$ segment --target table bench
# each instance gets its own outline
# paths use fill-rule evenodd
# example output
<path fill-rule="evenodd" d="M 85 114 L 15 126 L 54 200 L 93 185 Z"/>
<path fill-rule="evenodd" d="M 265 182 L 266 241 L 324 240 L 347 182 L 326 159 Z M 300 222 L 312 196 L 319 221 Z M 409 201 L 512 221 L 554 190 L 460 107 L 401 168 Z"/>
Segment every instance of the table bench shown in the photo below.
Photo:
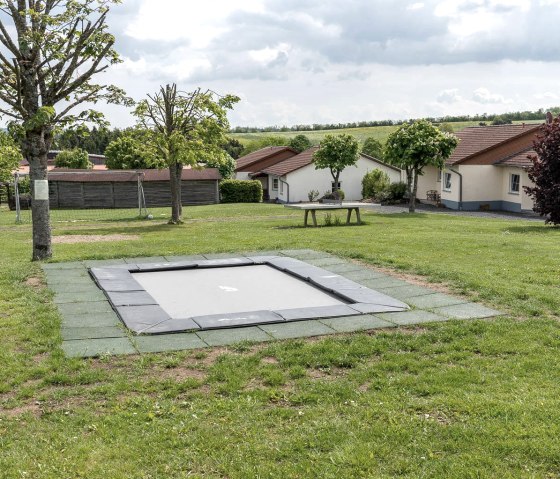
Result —
<path fill-rule="evenodd" d="M 303 210 L 304 212 L 304 226 L 308 227 L 308 217 L 310 212 L 313 222 L 313 226 L 317 227 L 316 211 L 321 210 L 347 210 L 347 215 L 346 224 L 350 224 L 352 212 L 355 211 L 356 220 L 357 224 L 361 224 L 360 209 L 365 204 L 361 203 L 346 203 L 312 203 L 290 204 L 285 204 L 284 207 L 292 209 Z"/>

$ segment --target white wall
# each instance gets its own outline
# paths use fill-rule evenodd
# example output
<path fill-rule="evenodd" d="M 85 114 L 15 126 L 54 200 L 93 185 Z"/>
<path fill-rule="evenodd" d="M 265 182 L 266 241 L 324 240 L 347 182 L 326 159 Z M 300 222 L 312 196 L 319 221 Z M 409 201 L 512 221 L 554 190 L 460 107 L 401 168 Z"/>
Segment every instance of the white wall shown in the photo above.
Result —
<path fill-rule="evenodd" d="M 333 179 L 328 169 L 316 170 L 313 163 L 290 173 L 282 179 L 289 184 L 289 202 L 308 202 L 308 192 L 311 190 L 318 190 L 321 197 L 328 191 L 330 193 Z M 341 188 L 345 194 L 345 201 L 357 201 L 362 199 L 361 191 L 362 187 L 361 182 L 366 173 L 375 169 L 379 169 L 387 173 L 392 183 L 401 181 L 401 172 L 388 167 L 384 165 L 362 157 L 361 156 L 355 166 L 349 167 L 343 170 L 340 176 Z M 278 198 L 284 202 L 288 202 L 288 188 L 283 184 L 283 191 L 280 184 Z"/>
<path fill-rule="evenodd" d="M 439 169 L 433 166 L 428 166 L 423 169 L 424 174 L 418 177 L 417 199 L 424 200 L 427 198 L 427 191 L 431 190 L 435 190 L 439 192 L 441 188 L 441 183 L 439 180 Z M 404 174 L 404 180 L 406 183 L 406 174 Z"/>
<path fill-rule="evenodd" d="M 250 172 L 236 172 L 235 175 L 235 179 L 240 180 L 249 180 L 251 179 L 249 175 L 250 175 Z"/>

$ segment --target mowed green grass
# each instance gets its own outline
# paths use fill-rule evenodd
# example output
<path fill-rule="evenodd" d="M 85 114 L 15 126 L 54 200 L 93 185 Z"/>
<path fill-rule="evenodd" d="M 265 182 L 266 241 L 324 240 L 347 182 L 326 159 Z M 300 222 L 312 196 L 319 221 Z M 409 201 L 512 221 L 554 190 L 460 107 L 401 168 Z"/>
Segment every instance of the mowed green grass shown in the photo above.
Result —
<path fill-rule="evenodd" d="M 49 290 L 32 278 L 43 278 L 40 267 L 30 262 L 30 226 L 13 224 L 13 213 L 0 212 L 0 477 L 11 478 L 342 478 L 443 477 L 560 478 L 560 332 L 558 312 L 560 307 L 560 230 L 535 222 L 421 214 L 380 215 L 366 212 L 364 226 L 301 228 L 302 215 L 277 205 L 223 205 L 185 208 L 186 224 L 178 227 L 165 225 L 166 210 L 154 211 L 155 221 L 135 221 L 133 211 L 82 213 L 55 212 L 54 235 L 131 234 L 140 239 L 123 242 L 54 245 L 55 261 L 179 254 L 310 248 L 414 274 L 507 313 L 503 318 L 480 321 L 454 321 L 411 328 L 255 345 L 241 344 L 231 348 L 85 360 L 63 358 L 60 348 L 59 318 Z"/>
<path fill-rule="evenodd" d="M 246 133 L 234 133 L 229 135 L 244 143 L 267 136 L 276 136 L 284 138 L 291 138 L 299 134 L 305 135 L 315 144 L 319 144 L 326 134 L 348 134 L 352 135 L 362 142 L 368 137 L 372 137 L 381 142 L 385 143 L 389 135 L 399 127 L 397 126 L 377 126 L 373 127 L 353 128 L 347 128 L 335 130 L 325 130 L 290 132 L 268 132 Z M 474 126 L 478 126 L 480 122 L 472 121 L 464 121 L 462 122 L 450 122 L 449 124 L 453 127 L 454 131 L 459 131 L 467 127 Z M 513 123 L 518 124 L 524 123 L 521 121 Z"/>

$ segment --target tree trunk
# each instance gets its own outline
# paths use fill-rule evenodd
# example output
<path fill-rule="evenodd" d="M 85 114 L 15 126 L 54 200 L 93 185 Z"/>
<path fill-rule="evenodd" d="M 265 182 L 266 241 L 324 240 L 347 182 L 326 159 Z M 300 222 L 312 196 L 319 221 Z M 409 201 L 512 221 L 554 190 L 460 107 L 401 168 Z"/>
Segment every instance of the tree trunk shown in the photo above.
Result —
<path fill-rule="evenodd" d="M 30 178 L 32 198 L 31 202 L 32 222 L 32 234 L 33 244 L 32 261 L 43 260 L 52 257 L 50 215 L 49 200 L 36 200 L 34 186 L 36 180 L 47 180 L 47 154 L 49 147 L 49 140 L 45 141 L 44 133 L 35 131 L 28 131 L 22 148 L 25 158 L 28 160 L 30 168 Z"/>
<path fill-rule="evenodd" d="M 183 166 L 181 163 L 176 163 L 169 166 L 172 208 L 172 215 L 169 224 L 182 224 L 182 210 L 181 187 L 182 172 Z"/>
<path fill-rule="evenodd" d="M 418 175 L 416 171 L 417 170 L 412 170 L 412 190 L 410 194 L 409 201 L 409 213 L 413 213 L 415 212 L 416 200 L 418 184 Z"/>

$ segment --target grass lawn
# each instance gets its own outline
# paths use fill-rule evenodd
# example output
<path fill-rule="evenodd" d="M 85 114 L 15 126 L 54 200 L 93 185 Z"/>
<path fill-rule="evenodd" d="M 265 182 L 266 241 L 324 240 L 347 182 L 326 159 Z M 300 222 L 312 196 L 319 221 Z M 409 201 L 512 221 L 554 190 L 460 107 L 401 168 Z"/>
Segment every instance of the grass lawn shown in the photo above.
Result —
<path fill-rule="evenodd" d="M 155 221 L 134 220 L 134 211 L 53 213 L 54 235 L 136 234 L 137 240 L 54 245 L 55 261 L 283 249 L 309 248 L 416 275 L 507 313 L 503 318 L 481 321 L 457 321 L 366 333 L 173 353 L 92 359 L 67 359 L 61 354 L 60 319 L 38 265 L 30 262 L 30 224 L 14 225 L 14 214 L 0 209 L 0 478 L 7 478 L 345 478 L 435 477 L 458 478 L 510 477 L 560 478 L 560 324 L 560 231 L 534 222 L 423 214 L 380 215 L 366 212 L 363 226 L 302 229 L 302 213 L 273 205 L 221 205 L 185 208 L 186 224 L 178 227 L 165 225 L 166 210 L 154 210 Z"/>

